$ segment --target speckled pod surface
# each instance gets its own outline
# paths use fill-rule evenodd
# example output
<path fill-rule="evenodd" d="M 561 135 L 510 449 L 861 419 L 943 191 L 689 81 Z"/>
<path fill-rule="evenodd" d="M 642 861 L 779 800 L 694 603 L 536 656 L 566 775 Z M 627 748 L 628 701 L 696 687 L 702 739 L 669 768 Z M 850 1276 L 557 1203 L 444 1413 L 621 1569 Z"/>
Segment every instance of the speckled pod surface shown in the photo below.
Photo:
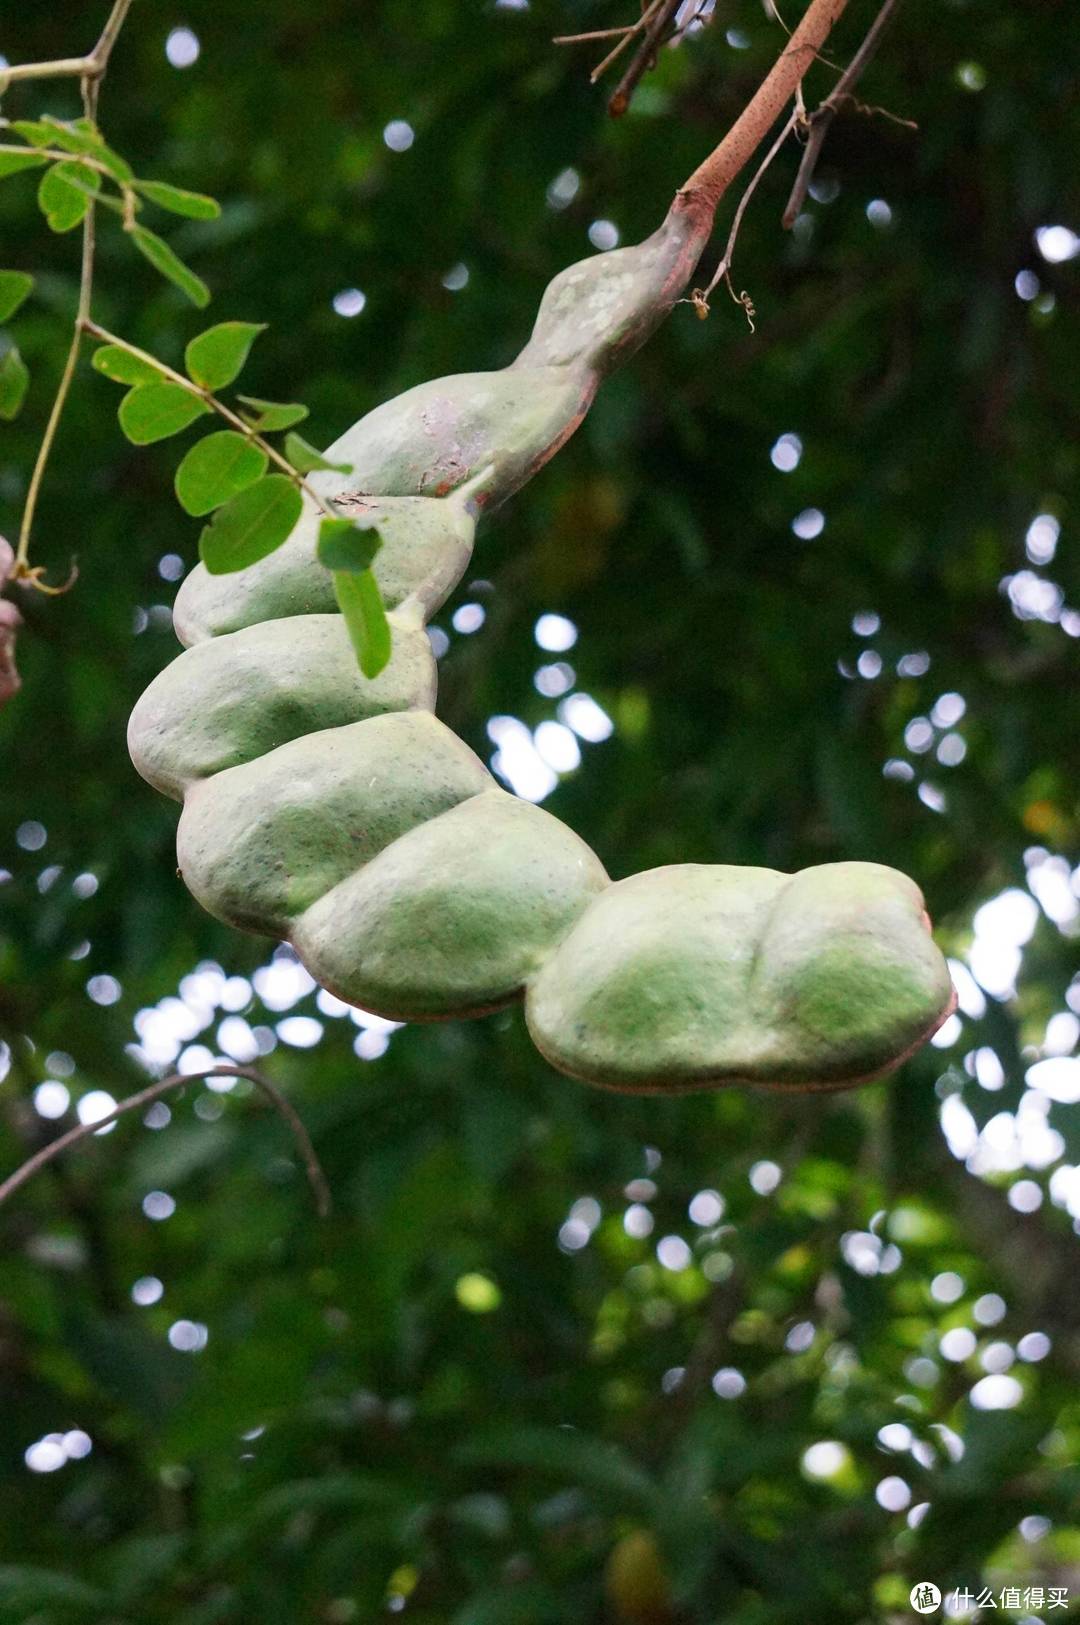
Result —
<path fill-rule="evenodd" d="M 835 863 L 793 875 L 721 865 L 674 865 L 612 884 L 593 851 L 550 814 L 503 791 L 477 757 L 434 716 L 436 672 L 424 626 L 468 568 L 477 520 L 512 494 L 574 432 L 605 373 L 644 340 L 682 292 L 707 236 L 709 220 L 680 197 L 660 230 L 639 246 L 594 257 L 561 273 L 546 291 L 530 343 L 507 369 L 424 383 L 367 415 L 328 451 L 351 472 L 309 476 L 327 502 L 376 524 L 383 542 L 374 567 L 393 624 L 393 658 L 376 680 L 362 677 L 315 545 L 320 514 L 310 502 L 286 545 L 246 571 L 213 578 L 199 565 L 179 589 L 173 620 L 186 649 L 149 687 L 130 718 L 129 743 L 135 766 L 152 785 L 183 802 L 177 849 L 184 881 L 208 911 L 234 926 L 290 940 L 314 977 L 345 1001 L 399 1020 L 477 1015 L 524 996 L 527 1025 L 539 1049 L 557 1067 L 588 1082 L 623 1090 L 681 1090 L 741 1082 L 787 1088 L 843 1088 L 891 1069 L 941 1025 L 953 1002 L 947 967 L 931 939 L 919 889 L 903 875 L 871 863 Z"/>

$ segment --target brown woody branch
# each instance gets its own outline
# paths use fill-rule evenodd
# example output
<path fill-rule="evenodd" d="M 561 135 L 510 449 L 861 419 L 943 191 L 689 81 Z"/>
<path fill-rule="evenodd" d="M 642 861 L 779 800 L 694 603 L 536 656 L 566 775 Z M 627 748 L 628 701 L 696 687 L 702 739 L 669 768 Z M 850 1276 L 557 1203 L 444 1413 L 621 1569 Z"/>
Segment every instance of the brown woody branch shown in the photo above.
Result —
<path fill-rule="evenodd" d="M 755 95 L 715 150 L 694 172 L 681 189 L 681 197 L 713 210 L 729 186 L 763 141 L 800 86 L 808 69 L 846 8 L 848 0 L 812 0 L 781 55 Z"/>

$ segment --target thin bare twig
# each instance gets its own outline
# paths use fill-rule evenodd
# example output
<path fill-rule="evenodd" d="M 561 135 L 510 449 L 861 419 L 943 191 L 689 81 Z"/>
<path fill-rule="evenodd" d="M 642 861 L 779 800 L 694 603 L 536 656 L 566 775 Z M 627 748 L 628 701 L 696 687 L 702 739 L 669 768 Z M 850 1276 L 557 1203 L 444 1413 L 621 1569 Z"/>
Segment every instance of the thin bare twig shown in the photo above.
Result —
<path fill-rule="evenodd" d="M 730 271 L 735 245 L 746 209 L 759 183 L 797 123 L 800 116 L 801 95 L 795 107 L 743 193 L 735 213 L 723 255 L 710 282 L 705 289 L 694 289 L 689 300 L 702 318 L 709 314 L 708 297 L 720 280 L 724 279 L 733 300 L 744 308 L 752 332 L 756 313 L 751 297 L 745 290 L 737 295 L 731 282 Z"/>
<path fill-rule="evenodd" d="M 791 229 L 803 208 L 829 128 L 844 101 L 855 101 L 850 92 L 873 57 L 885 28 L 900 0 L 883 0 L 879 12 L 857 51 L 832 91 L 809 117 L 807 141 L 790 196 L 782 216 L 783 229 Z"/>
<path fill-rule="evenodd" d="M 618 38 L 638 32 L 641 26 L 640 18 L 636 23 L 611 28 L 594 30 L 573 34 L 553 37 L 552 43 L 558 45 L 567 45 L 614 38 Z"/>
<path fill-rule="evenodd" d="M 660 0 L 645 31 L 643 40 L 608 103 L 608 112 L 612 118 L 620 117 L 626 112 L 639 81 L 655 63 L 657 49 L 662 42 L 662 37 L 683 0 Z"/>
<path fill-rule="evenodd" d="M 331 1211 L 332 1201 L 329 1185 L 305 1126 L 286 1096 L 253 1067 L 220 1064 L 189 1074 L 175 1073 L 120 1102 L 112 1112 L 93 1122 L 74 1127 L 38 1151 L 0 1184 L 0 1206 L 21 1188 L 41 1169 L 72 1146 L 93 1135 L 125 1114 L 151 1104 L 166 1093 L 197 1080 L 217 1076 L 243 1077 L 255 1084 L 266 1096 L 288 1125 L 301 1156 L 320 1216 L 327 1217 Z"/>
<path fill-rule="evenodd" d="M 590 83 L 595 84 L 642 30 L 647 27 L 659 7 L 661 0 L 649 0 L 648 4 L 643 5 L 641 15 L 626 34 L 590 73 Z"/>

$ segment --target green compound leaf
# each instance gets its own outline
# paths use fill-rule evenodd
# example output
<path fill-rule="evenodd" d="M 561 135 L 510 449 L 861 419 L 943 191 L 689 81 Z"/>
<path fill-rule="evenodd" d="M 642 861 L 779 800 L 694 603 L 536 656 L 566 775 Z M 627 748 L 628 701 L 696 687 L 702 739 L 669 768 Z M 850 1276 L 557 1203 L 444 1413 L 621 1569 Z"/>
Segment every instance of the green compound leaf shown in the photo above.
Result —
<path fill-rule="evenodd" d="M 185 350 L 185 363 L 189 376 L 204 389 L 217 390 L 233 382 L 242 369 L 255 339 L 265 328 L 265 324 L 231 321 L 215 325 L 190 341 Z"/>
<path fill-rule="evenodd" d="M 284 445 L 285 456 L 295 469 L 302 474 L 320 470 L 330 470 L 340 472 L 350 472 L 351 465 L 331 462 L 325 459 L 322 454 L 296 433 L 290 432 L 286 437 Z"/>
<path fill-rule="evenodd" d="M 0 322 L 8 320 L 22 304 L 33 288 L 34 279 L 30 274 L 19 271 L 0 270 Z"/>
<path fill-rule="evenodd" d="M 212 197 L 180 188 L 164 182 L 137 180 L 133 184 L 139 193 L 158 206 L 173 213 L 195 219 L 217 219 L 221 213 L 220 204 Z"/>
<path fill-rule="evenodd" d="M 381 538 L 374 528 L 359 529 L 353 519 L 328 517 L 321 520 L 317 549 L 318 560 L 327 568 L 333 571 L 358 573 L 369 569 L 382 544 Z"/>
<path fill-rule="evenodd" d="M 167 380 L 156 380 L 135 386 L 121 403 L 118 414 L 121 427 L 129 440 L 140 445 L 152 443 L 180 432 L 197 418 L 211 410 L 204 401 L 179 385 Z"/>
<path fill-rule="evenodd" d="M 0 360 L 0 420 L 11 421 L 18 415 L 24 401 L 29 383 L 29 372 L 18 350 L 13 346 L 7 350 Z"/>
<path fill-rule="evenodd" d="M 67 232 L 81 223 L 86 214 L 97 188 L 97 175 L 75 161 L 54 164 L 42 177 L 38 190 L 38 202 L 51 230 L 58 233 Z"/>
<path fill-rule="evenodd" d="M 199 308 L 205 308 L 210 299 L 210 291 L 206 284 L 179 258 L 168 244 L 154 233 L 140 226 L 134 226 L 130 233 L 137 247 L 157 270 L 183 292 Z"/>
<path fill-rule="evenodd" d="M 199 545 L 202 562 L 210 574 L 223 574 L 243 569 L 271 553 L 287 539 L 302 511 L 302 495 L 289 477 L 283 474 L 273 474 L 259 479 L 219 508 L 212 521 L 202 532 Z"/>
<path fill-rule="evenodd" d="M 278 403 L 238 394 L 238 400 L 250 409 L 242 415 L 251 427 L 258 433 L 271 432 L 288 428 L 308 417 L 308 408 L 302 405 Z"/>
<path fill-rule="evenodd" d="M 38 153 L 31 151 L 25 152 L 10 152 L 0 153 L 0 179 L 27 169 L 40 166 L 50 161 Z"/>
<path fill-rule="evenodd" d="M 229 430 L 211 434 L 200 440 L 188 451 L 177 470 L 174 487 L 181 506 L 192 516 L 202 516 L 225 503 L 260 478 L 265 471 L 268 461 L 266 453 L 240 433 Z"/>
<path fill-rule="evenodd" d="M 110 380 L 122 384 L 132 386 L 158 380 L 161 376 L 160 372 L 148 362 L 116 345 L 104 345 L 96 350 L 91 359 L 92 367 Z"/>

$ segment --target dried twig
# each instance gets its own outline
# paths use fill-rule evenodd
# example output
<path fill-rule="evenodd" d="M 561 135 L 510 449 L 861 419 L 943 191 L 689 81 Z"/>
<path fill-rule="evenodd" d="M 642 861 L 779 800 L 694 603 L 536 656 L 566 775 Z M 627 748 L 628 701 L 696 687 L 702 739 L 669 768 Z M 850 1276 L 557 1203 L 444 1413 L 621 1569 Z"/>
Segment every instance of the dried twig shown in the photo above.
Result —
<path fill-rule="evenodd" d="M 590 73 L 590 83 L 595 84 L 642 30 L 647 27 L 657 12 L 662 0 L 648 0 L 648 4 L 643 4 L 640 16 L 627 33 Z"/>
<path fill-rule="evenodd" d="M 559 45 L 567 45 L 614 38 L 619 38 L 639 32 L 643 21 L 639 18 L 635 23 L 621 26 L 553 37 L 552 43 Z"/>
<path fill-rule="evenodd" d="M 641 44 L 627 68 L 619 84 L 608 103 L 608 113 L 614 118 L 621 117 L 628 109 L 634 92 L 642 76 L 655 65 L 656 53 L 666 29 L 673 19 L 683 0 L 661 0 L 650 21 Z"/>
<path fill-rule="evenodd" d="M 782 226 L 790 230 L 802 209 L 831 123 L 844 102 L 855 101 L 850 92 L 873 57 L 885 27 L 900 0 L 883 0 L 881 7 L 862 43 L 831 93 L 807 118 L 807 141 L 793 187 L 782 217 Z M 866 112 L 885 110 L 864 108 Z M 910 124 L 910 121 L 896 119 L 901 123 Z"/>
<path fill-rule="evenodd" d="M 693 290 L 689 301 L 703 320 L 709 313 L 708 297 L 722 278 L 725 282 L 732 299 L 744 309 L 752 332 L 756 313 L 752 299 L 746 290 L 737 295 L 729 275 L 735 245 L 746 209 L 760 181 L 799 120 L 801 108 L 801 95 L 797 100 L 795 109 L 789 117 L 743 193 L 735 213 L 723 255 L 712 278 L 706 288 Z"/>
<path fill-rule="evenodd" d="M 615 39 L 619 42 L 590 73 L 590 83 L 595 83 L 630 43 L 650 22 L 662 0 L 645 0 L 640 15 L 633 23 L 617 27 L 594 30 L 554 37 L 553 44 L 564 45 L 600 40 Z"/>
<path fill-rule="evenodd" d="M 112 1112 L 93 1122 L 74 1127 L 38 1151 L 0 1184 L 0 1205 L 22 1187 L 41 1169 L 69 1148 L 126 1114 L 150 1104 L 165 1094 L 198 1080 L 216 1076 L 243 1077 L 255 1084 L 266 1096 L 288 1125 L 301 1156 L 320 1216 L 328 1217 L 333 1202 L 327 1180 L 305 1126 L 286 1096 L 254 1068 L 242 1065 L 219 1064 L 210 1068 L 187 1074 L 175 1073 L 120 1102 Z"/>

